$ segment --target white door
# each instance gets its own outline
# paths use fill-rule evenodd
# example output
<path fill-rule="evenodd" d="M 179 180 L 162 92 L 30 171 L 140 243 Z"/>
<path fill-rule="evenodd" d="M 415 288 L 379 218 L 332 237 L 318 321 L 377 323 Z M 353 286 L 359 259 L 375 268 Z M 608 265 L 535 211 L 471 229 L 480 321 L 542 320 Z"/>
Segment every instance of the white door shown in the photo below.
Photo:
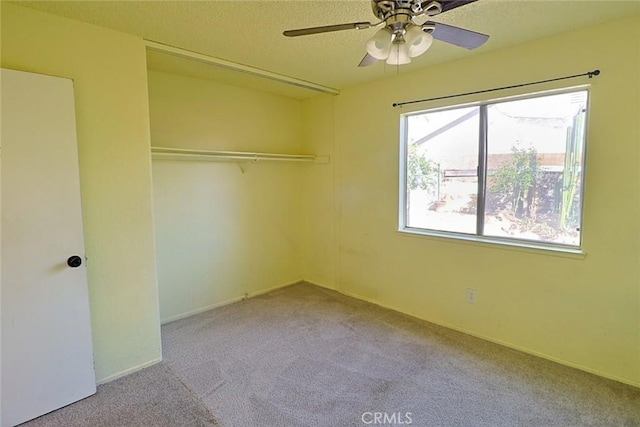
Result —
<path fill-rule="evenodd" d="M 1 426 L 9 427 L 49 412 L 91 395 L 96 392 L 82 224 L 75 118 L 73 82 L 67 79 L 2 69 L 1 80 L 1 267 Z"/>

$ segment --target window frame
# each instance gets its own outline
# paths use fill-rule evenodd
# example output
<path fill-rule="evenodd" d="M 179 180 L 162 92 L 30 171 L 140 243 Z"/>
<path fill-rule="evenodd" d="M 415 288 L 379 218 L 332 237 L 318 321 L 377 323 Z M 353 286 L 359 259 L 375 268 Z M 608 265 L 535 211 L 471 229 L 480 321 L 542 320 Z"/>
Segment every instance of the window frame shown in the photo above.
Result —
<path fill-rule="evenodd" d="M 581 85 L 495 98 L 460 104 L 452 104 L 424 110 L 418 110 L 400 114 L 399 185 L 399 213 L 398 232 L 410 235 L 431 237 L 453 241 L 484 243 L 491 245 L 498 245 L 529 250 L 542 250 L 546 252 L 585 255 L 584 246 L 584 214 L 589 124 L 591 107 L 591 98 L 590 85 Z M 579 245 L 573 245 L 514 238 L 482 235 L 477 233 L 484 231 L 487 171 L 487 137 L 488 131 L 487 106 L 507 102 L 538 98 L 576 92 L 586 92 L 586 107 L 582 156 L 582 163 L 579 210 L 580 228 Z M 476 232 L 472 234 L 411 227 L 407 225 L 409 213 L 407 207 L 407 194 L 408 118 L 412 116 L 465 108 L 474 107 L 479 108 L 478 155 L 478 181 L 476 219 Z"/>

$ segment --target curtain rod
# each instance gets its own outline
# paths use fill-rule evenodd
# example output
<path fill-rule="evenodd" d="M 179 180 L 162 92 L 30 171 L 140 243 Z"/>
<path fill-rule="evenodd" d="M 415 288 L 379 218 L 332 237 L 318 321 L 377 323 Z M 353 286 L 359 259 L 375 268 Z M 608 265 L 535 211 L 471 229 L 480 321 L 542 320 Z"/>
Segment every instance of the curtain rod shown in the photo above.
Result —
<path fill-rule="evenodd" d="M 477 94 L 490 92 L 521 87 L 568 79 L 586 76 L 590 78 L 600 75 L 600 70 L 596 69 L 596 70 L 584 73 L 543 80 L 538 81 L 507 86 L 476 91 L 457 94 L 423 99 L 401 102 L 391 104 L 395 108 L 410 104 L 432 101 Z"/>

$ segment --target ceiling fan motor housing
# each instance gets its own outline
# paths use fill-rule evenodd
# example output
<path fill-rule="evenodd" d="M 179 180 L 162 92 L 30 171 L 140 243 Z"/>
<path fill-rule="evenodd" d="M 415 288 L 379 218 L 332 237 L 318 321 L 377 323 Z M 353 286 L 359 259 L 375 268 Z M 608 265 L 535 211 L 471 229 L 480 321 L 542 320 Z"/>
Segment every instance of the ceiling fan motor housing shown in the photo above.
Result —
<path fill-rule="evenodd" d="M 385 22 L 385 25 L 394 36 L 396 42 L 400 42 L 407 29 L 414 24 L 412 20 L 415 17 L 424 15 L 429 16 L 434 16 L 442 12 L 442 7 L 440 3 L 436 1 L 408 0 L 372 0 L 372 8 L 373 12 L 380 20 Z"/>
<path fill-rule="evenodd" d="M 434 16 L 442 12 L 442 6 L 438 1 L 428 0 L 430 1 L 414 0 L 372 0 L 372 11 L 380 20 L 385 21 L 389 16 L 402 13 L 413 17 L 425 15 L 428 16 Z"/>

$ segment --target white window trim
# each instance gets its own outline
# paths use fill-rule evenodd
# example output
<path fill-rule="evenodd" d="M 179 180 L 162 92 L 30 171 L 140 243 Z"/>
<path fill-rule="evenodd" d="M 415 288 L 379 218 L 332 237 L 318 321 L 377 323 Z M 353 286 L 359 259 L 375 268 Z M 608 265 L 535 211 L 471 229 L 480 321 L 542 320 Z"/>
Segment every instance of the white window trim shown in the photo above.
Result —
<path fill-rule="evenodd" d="M 471 103 L 450 105 L 431 109 L 408 112 L 400 115 L 399 184 L 399 217 L 398 232 L 411 236 L 432 238 L 454 242 L 481 244 L 509 249 L 519 249 L 529 252 L 550 255 L 564 255 L 574 258 L 584 259 L 586 255 L 584 248 L 584 204 L 586 168 L 590 107 L 591 100 L 590 85 L 579 85 L 570 87 L 491 99 Z M 577 246 L 510 238 L 505 238 L 426 229 L 409 227 L 407 223 L 407 181 L 406 164 L 408 147 L 406 142 L 408 117 L 429 112 L 437 112 L 468 107 L 478 107 L 491 104 L 574 92 L 587 91 L 587 107 L 584 132 L 585 138 L 583 152 L 583 169 L 582 173 L 583 183 L 580 189 L 580 242 Z M 483 135 L 478 135 L 483 139 Z"/>

